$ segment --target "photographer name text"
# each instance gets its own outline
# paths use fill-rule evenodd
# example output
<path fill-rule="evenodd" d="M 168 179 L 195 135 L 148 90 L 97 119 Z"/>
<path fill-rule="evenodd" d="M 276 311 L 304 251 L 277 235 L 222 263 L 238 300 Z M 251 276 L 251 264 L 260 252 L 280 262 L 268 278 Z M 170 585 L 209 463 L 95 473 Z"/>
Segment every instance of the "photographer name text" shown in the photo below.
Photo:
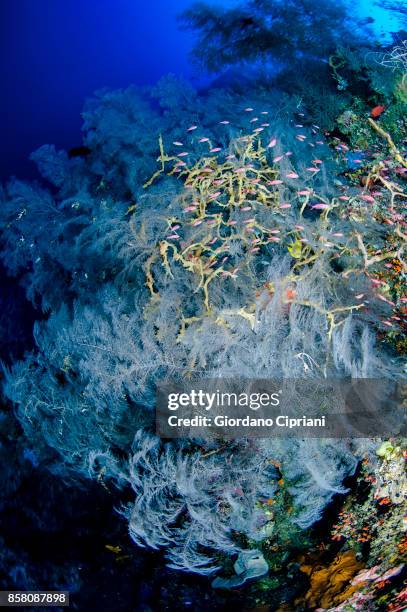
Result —
<path fill-rule="evenodd" d="M 239 418 L 235 418 L 225 415 L 218 415 L 213 418 L 208 416 L 198 415 L 191 418 L 181 417 L 174 415 L 168 416 L 168 426 L 178 428 L 207 428 L 218 427 L 223 428 L 246 427 L 250 428 L 267 427 L 279 427 L 291 429 L 302 427 L 326 427 L 326 417 L 311 418 L 306 416 L 295 418 L 284 415 L 280 415 L 275 418 L 257 418 L 250 416 Z"/>

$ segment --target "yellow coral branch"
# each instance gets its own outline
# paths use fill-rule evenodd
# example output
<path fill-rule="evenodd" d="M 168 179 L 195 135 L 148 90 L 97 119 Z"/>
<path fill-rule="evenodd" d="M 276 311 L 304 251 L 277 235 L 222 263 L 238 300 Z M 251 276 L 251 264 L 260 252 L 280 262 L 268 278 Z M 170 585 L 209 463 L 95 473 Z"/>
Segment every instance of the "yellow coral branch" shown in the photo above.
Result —
<path fill-rule="evenodd" d="M 402 156 L 393 141 L 389 133 L 384 130 L 375 122 L 373 118 L 369 117 L 368 120 L 369 123 L 380 136 L 386 140 L 395 159 L 402 165 L 407 169 L 407 162 Z"/>

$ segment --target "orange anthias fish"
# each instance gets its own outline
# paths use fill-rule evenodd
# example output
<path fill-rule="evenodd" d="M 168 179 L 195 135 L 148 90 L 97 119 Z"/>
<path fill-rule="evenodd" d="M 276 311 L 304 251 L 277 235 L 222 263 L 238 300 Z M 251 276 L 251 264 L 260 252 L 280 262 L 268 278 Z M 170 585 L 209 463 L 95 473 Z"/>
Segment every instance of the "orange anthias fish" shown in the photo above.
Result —
<path fill-rule="evenodd" d="M 371 114 L 370 112 L 372 118 L 378 118 L 384 112 L 385 108 L 384 106 L 380 105 L 378 105 L 371 110 Z"/>

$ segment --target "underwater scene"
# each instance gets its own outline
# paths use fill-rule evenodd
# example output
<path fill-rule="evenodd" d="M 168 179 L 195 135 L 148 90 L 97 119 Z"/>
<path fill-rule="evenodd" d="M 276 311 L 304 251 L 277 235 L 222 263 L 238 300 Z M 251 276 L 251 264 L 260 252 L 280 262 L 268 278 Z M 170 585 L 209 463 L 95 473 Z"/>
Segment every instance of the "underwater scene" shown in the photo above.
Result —
<path fill-rule="evenodd" d="M 210 611 L 275 612 L 400 612 L 407 609 L 407 281 L 407 2 L 403 0 L 220 0 L 196 2 L 189 0 L 4 0 L 1 4 L 2 54 L 0 232 L 0 607 L 108 612 Z"/>

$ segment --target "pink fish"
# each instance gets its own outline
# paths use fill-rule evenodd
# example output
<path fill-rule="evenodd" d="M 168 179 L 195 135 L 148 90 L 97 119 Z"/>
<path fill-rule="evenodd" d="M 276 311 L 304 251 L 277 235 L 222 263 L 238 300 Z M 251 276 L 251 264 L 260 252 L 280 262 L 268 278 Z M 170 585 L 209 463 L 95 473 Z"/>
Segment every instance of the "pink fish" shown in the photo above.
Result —
<path fill-rule="evenodd" d="M 209 142 L 209 138 L 205 137 L 201 138 L 198 142 L 200 143 Z"/>
<path fill-rule="evenodd" d="M 286 177 L 287 178 L 291 179 L 295 179 L 299 178 L 299 175 L 294 172 L 291 172 L 287 174 Z"/>
<path fill-rule="evenodd" d="M 357 295 L 354 297 L 358 300 L 361 300 L 364 296 L 364 294 L 362 293 Z"/>
<path fill-rule="evenodd" d="M 264 127 L 269 127 L 270 124 L 268 123 L 262 123 L 261 126 Z"/>
<path fill-rule="evenodd" d="M 183 143 L 179 141 L 175 141 L 172 143 L 176 146 L 183 146 Z"/>
<path fill-rule="evenodd" d="M 174 231 L 180 228 L 181 226 L 178 224 L 176 225 L 171 228 L 172 230 L 173 231 Z"/>
<path fill-rule="evenodd" d="M 226 156 L 226 159 L 229 160 L 235 159 L 236 156 L 234 154 L 230 154 Z"/>
<path fill-rule="evenodd" d="M 314 159 L 313 162 L 315 164 L 322 164 L 323 162 L 322 160 L 318 159 Z"/>
<path fill-rule="evenodd" d="M 325 144 L 323 143 L 325 142 L 320 140 L 315 142 L 317 143 L 315 144 L 321 145 Z"/>
<path fill-rule="evenodd" d="M 292 155 L 294 153 L 291 151 L 289 151 L 285 153 L 285 156 L 288 157 Z"/>
<path fill-rule="evenodd" d="M 183 157 L 188 155 L 190 153 L 183 151 L 185 152 L 180 152 L 178 155 L 178 157 Z"/>
<path fill-rule="evenodd" d="M 243 109 L 247 112 L 252 112 L 254 109 L 250 107 Z"/>
<path fill-rule="evenodd" d="M 281 156 L 278 156 L 273 159 L 273 163 L 277 163 L 282 160 L 284 156 L 283 155 L 279 155 Z"/>
<path fill-rule="evenodd" d="M 377 296 L 380 300 L 389 304 L 393 306 L 395 306 L 395 303 L 393 301 L 389 300 L 382 295 L 381 294 L 377 294 Z"/>
<path fill-rule="evenodd" d="M 281 209 L 284 209 L 291 208 L 291 204 L 287 203 L 281 203 L 280 206 Z"/>
<path fill-rule="evenodd" d="M 192 223 L 193 226 L 197 226 L 201 224 L 203 220 L 202 219 L 198 219 Z"/>
<path fill-rule="evenodd" d="M 259 133 L 265 129 L 262 127 L 260 127 L 253 130 L 254 133 Z"/>
<path fill-rule="evenodd" d="M 258 121 L 258 117 L 255 117 L 251 119 L 250 122 L 257 122 Z"/>
<path fill-rule="evenodd" d="M 261 111 L 261 114 L 266 115 L 270 114 L 269 113 L 268 111 Z"/>
<path fill-rule="evenodd" d="M 273 148 L 277 143 L 277 142 L 276 138 L 273 138 L 269 143 L 267 146 L 267 148 Z"/>
<path fill-rule="evenodd" d="M 211 151 L 209 152 L 213 153 L 218 152 L 222 150 L 221 147 L 215 147 L 209 150 Z"/>
<path fill-rule="evenodd" d="M 297 195 L 306 196 L 311 194 L 311 191 L 307 190 L 303 190 L 296 192 L 299 194 Z"/>
<path fill-rule="evenodd" d="M 276 236 L 270 236 L 268 239 L 268 241 L 273 242 L 280 242 L 280 238 L 279 238 Z"/>
<path fill-rule="evenodd" d="M 303 227 L 305 226 L 299 225 L 295 225 L 295 227 L 294 225 L 295 229 L 302 230 L 306 229 Z"/>
<path fill-rule="evenodd" d="M 340 232 L 335 232 L 337 233 L 333 233 L 332 236 L 337 237 L 343 237 L 344 235 L 344 234 Z"/>
<path fill-rule="evenodd" d="M 226 120 L 222 121 L 221 121 L 218 123 L 225 125 L 229 124 L 230 122 Z"/>
<path fill-rule="evenodd" d="M 350 198 L 347 196 L 341 195 L 343 196 L 339 196 L 339 199 L 344 201 L 348 201 Z"/>
<path fill-rule="evenodd" d="M 280 232 L 280 230 L 276 229 L 272 230 L 270 230 L 270 233 L 273 234 L 279 234 Z"/>
<path fill-rule="evenodd" d="M 173 234 L 168 236 L 167 235 L 167 239 L 177 239 L 181 237 L 177 234 Z"/>
<path fill-rule="evenodd" d="M 209 196 L 209 199 L 214 199 L 218 197 L 220 194 L 221 196 L 221 191 L 218 191 L 214 193 Z"/>
<path fill-rule="evenodd" d="M 314 205 L 313 204 L 312 209 L 318 210 L 321 210 L 329 208 L 329 205 L 324 203 L 319 203 Z"/>
<path fill-rule="evenodd" d="M 246 168 L 242 167 L 238 168 L 235 171 L 235 173 L 240 173 L 240 174 L 245 172 L 246 170 Z"/>
<path fill-rule="evenodd" d="M 295 127 L 298 128 L 302 128 L 305 127 L 301 124 L 296 124 Z"/>
<path fill-rule="evenodd" d="M 249 252 L 252 253 L 256 252 L 260 250 L 260 247 L 256 246 L 251 248 L 250 247 Z"/>
<path fill-rule="evenodd" d="M 369 195 L 363 194 L 362 196 L 361 194 L 361 199 L 363 199 L 363 200 L 371 203 L 375 202 L 375 201 L 373 197 Z"/>
<path fill-rule="evenodd" d="M 269 185 L 279 185 L 283 183 L 283 181 L 278 179 L 273 179 L 275 180 L 267 181 L 268 186 Z"/>
<path fill-rule="evenodd" d="M 195 206 L 189 206 L 184 209 L 184 212 L 189 212 L 194 211 L 198 208 Z"/>
<path fill-rule="evenodd" d="M 194 125 L 190 126 L 187 130 L 188 132 L 196 130 L 198 126 L 197 125 Z"/>
<path fill-rule="evenodd" d="M 244 222 L 244 224 L 250 224 L 255 222 L 255 218 L 248 218 L 250 219 L 246 219 Z"/>
<path fill-rule="evenodd" d="M 388 580 L 393 577 L 397 576 L 401 573 L 405 566 L 404 563 L 390 569 L 382 575 L 380 577 L 376 578 L 375 582 L 382 582 Z"/>
<path fill-rule="evenodd" d="M 245 206 L 244 208 L 243 206 L 241 210 L 247 212 L 245 211 L 250 211 L 252 209 L 251 206 Z"/>
<path fill-rule="evenodd" d="M 319 168 L 315 167 L 307 167 L 306 170 L 310 172 L 319 172 Z"/>

